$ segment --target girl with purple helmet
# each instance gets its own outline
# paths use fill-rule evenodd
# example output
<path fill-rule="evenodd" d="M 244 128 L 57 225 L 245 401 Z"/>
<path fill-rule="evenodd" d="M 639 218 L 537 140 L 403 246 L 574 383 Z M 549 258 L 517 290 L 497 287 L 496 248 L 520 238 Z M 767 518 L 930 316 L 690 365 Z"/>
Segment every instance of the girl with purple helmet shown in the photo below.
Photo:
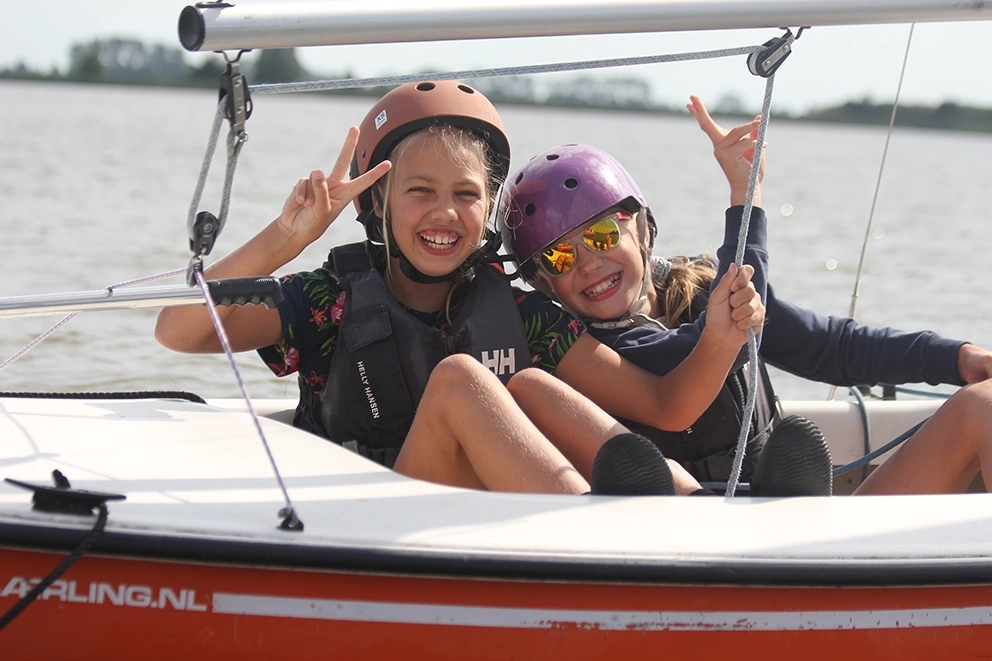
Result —
<path fill-rule="evenodd" d="M 564 145 L 533 157 L 510 181 L 510 206 L 503 239 L 520 261 L 522 275 L 537 288 L 550 293 L 587 324 L 594 336 L 633 362 L 657 374 L 667 373 L 687 355 L 707 325 L 706 302 L 712 284 L 733 260 L 754 149 L 757 120 L 726 131 L 712 121 L 700 99 L 692 97 L 688 108 L 713 144 L 715 156 L 731 186 L 731 208 L 727 210 L 724 244 L 717 251 L 718 268 L 708 257 L 663 259 L 651 255 L 658 225 L 636 183 L 615 159 L 595 147 Z M 992 354 L 972 345 L 942 338 L 931 332 L 907 333 L 887 328 L 863 328 L 850 319 L 821 316 L 777 297 L 767 281 L 766 218 L 759 206 L 754 207 L 743 261 L 754 266 L 753 285 L 765 302 L 768 319 L 760 334 L 758 407 L 751 422 L 742 479 L 747 481 L 771 432 L 781 421 L 763 361 L 800 376 L 838 385 L 917 382 L 971 384 L 957 393 L 859 489 L 859 493 L 963 491 L 983 464 L 992 474 Z M 742 419 L 746 355 L 742 354 L 719 396 L 702 416 L 677 434 L 636 424 L 631 427 L 652 439 L 668 457 L 678 460 L 700 481 L 727 479 Z M 819 453 L 811 474 L 797 478 L 804 484 L 823 484 L 830 467 L 817 439 L 804 438 L 803 452 Z M 754 202 L 760 206 L 760 179 Z"/>
<path fill-rule="evenodd" d="M 324 267 L 283 278 L 284 302 L 276 309 L 252 306 L 218 309 L 235 350 L 256 350 L 277 375 L 298 374 L 301 395 L 293 424 L 348 446 L 406 475 L 455 486 L 512 491 L 585 493 L 596 480 L 597 464 L 607 486 L 593 491 L 610 492 L 609 480 L 632 455 L 651 466 L 651 484 L 631 484 L 633 492 L 690 492 L 700 486 L 676 464 L 674 477 L 654 445 L 630 433 L 606 412 L 677 430 L 695 418 L 713 398 L 745 338 L 741 328 L 761 323 L 763 311 L 752 288 L 731 292 L 731 277 L 713 291 L 719 318 L 738 316 L 731 331 L 707 333 L 686 362 L 690 369 L 660 377 L 636 367 L 586 333 L 582 325 L 539 293 L 515 290 L 491 263 L 499 237 L 488 226 L 497 191 L 508 166 L 509 146 L 497 111 L 483 95 L 465 85 L 452 81 L 404 85 L 388 93 L 369 111 L 360 129 L 352 127 L 329 177 L 317 169 L 295 184 L 278 217 L 248 242 L 205 270 L 210 279 L 269 274 L 296 257 L 307 245 L 318 240 L 353 199 L 369 241 L 333 248 Z M 185 352 L 219 352 L 221 346 L 203 306 L 165 308 L 160 315 L 155 336 L 166 347 Z M 714 376 L 697 379 L 692 367 Z"/>

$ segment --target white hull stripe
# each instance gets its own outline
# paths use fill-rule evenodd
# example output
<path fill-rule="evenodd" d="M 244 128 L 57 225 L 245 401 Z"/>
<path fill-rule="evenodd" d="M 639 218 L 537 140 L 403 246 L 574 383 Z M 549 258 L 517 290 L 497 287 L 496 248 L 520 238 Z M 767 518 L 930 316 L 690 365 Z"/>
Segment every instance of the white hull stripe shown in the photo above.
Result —
<path fill-rule="evenodd" d="M 405 624 L 463 626 L 520 629 L 553 629 L 562 627 L 611 631 L 791 631 L 925 628 L 992 625 L 992 606 L 912 610 L 764 612 L 682 612 L 539 609 L 294 598 L 215 593 L 211 609 L 215 613 L 309 619 Z"/>

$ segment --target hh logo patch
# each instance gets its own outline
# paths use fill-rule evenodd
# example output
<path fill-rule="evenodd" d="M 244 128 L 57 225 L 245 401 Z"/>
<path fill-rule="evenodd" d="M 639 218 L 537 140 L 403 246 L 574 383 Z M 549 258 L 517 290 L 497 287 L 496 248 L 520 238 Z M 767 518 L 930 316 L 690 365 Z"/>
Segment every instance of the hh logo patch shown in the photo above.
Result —
<path fill-rule="evenodd" d="M 377 131 L 387 120 L 387 115 L 385 109 L 377 115 L 374 121 Z"/>
<path fill-rule="evenodd" d="M 482 350 L 481 361 L 484 366 L 492 371 L 497 376 L 504 374 L 515 374 L 515 349 L 510 347 L 507 351 L 496 350 L 492 352 Z"/>

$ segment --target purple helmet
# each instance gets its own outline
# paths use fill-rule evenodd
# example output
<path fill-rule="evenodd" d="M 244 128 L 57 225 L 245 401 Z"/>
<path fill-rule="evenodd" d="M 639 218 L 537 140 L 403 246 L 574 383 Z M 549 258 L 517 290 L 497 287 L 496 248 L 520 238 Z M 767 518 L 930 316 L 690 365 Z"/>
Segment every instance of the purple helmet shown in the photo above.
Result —
<path fill-rule="evenodd" d="M 550 244 L 593 218 L 614 207 L 627 206 L 632 213 L 647 206 L 643 195 L 635 182 L 619 162 L 603 151 L 590 146 L 571 144 L 557 147 L 535 156 L 510 180 L 509 207 L 504 229 L 504 246 L 508 244 L 521 266 Z"/>

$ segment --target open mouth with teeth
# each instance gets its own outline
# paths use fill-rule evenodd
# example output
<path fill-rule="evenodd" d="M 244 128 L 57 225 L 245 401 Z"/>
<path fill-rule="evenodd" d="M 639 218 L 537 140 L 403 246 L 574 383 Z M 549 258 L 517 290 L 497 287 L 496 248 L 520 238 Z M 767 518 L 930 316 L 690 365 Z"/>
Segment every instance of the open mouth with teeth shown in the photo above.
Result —
<path fill-rule="evenodd" d="M 447 253 L 453 250 L 461 238 L 457 233 L 447 232 L 421 232 L 418 235 L 422 244 L 428 251 L 438 253 Z"/>
<path fill-rule="evenodd" d="M 617 272 L 602 280 L 582 292 L 585 297 L 590 298 L 597 298 L 609 292 L 618 286 L 622 278 L 622 272 Z"/>

